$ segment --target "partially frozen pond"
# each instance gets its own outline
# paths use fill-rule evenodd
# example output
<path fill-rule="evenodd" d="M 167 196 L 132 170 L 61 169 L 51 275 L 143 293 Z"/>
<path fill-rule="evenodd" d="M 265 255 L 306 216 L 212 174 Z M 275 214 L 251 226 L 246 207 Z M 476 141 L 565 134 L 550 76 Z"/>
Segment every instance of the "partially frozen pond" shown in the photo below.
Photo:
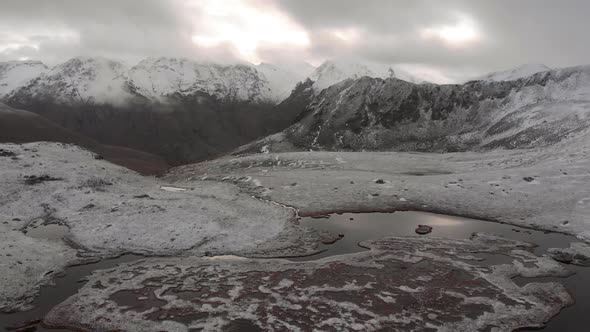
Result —
<path fill-rule="evenodd" d="M 475 232 L 485 233 L 497 235 L 510 239 L 528 242 L 538 245 L 535 250 L 536 255 L 544 255 L 549 248 L 567 248 L 571 242 L 579 242 L 574 237 L 557 233 L 552 233 L 522 228 L 510 225 L 472 219 L 418 212 L 396 212 L 394 213 L 356 213 L 334 214 L 319 218 L 306 217 L 300 219 L 300 223 L 304 226 L 345 236 L 333 244 L 323 245 L 324 252 L 314 256 L 292 259 L 297 261 L 312 260 L 329 256 L 353 253 L 366 250 L 358 246 L 359 242 L 374 239 L 393 236 L 419 236 L 415 231 L 419 225 L 427 225 L 432 227 L 432 233 L 423 236 L 457 239 L 467 239 Z M 586 268 L 568 265 L 576 274 L 568 278 L 515 278 L 515 282 L 520 285 L 532 282 L 556 281 L 562 283 L 572 295 L 577 303 L 573 306 L 565 309 L 557 316 L 553 318 L 543 331 L 584 331 L 590 324 L 590 317 L 587 313 L 587 308 L 590 308 L 590 288 L 587 283 L 590 279 L 590 268 Z M 500 257 L 486 257 L 485 263 L 493 265 L 507 263 Z"/>
<path fill-rule="evenodd" d="M 315 218 L 311 217 L 303 218 L 299 221 L 301 225 L 316 229 L 344 235 L 342 239 L 331 245 L 324 246 L 325 252 L 311 257 L 315 259 L 323 257 L 357 252 L 363 250 L 356 244 L 367 240 L 393 236 L 419 236 L 415 232 L 419 225 L 427 225 L 432 227 L 432 233 L 422 236 L 438 237 L 454 239 L 468 239 L 474 232 L 494 234 L 512 239 L 534 243 L 538 245 L 535 253 L 542 254 L 549 248 L 560 247 L 568 247 L 570 242 L 578 240 L 573 237 L 557 233 L 549 233 L 503 224 L 473 219 L 457 217 L 421 212 L 397 212 L 393 213 L 356 213 L 334 214 L 328 216 Z"/>
<path fill-rule="evenodd" d="M 118 258 L 103 260 L 97 263 L 69 267 L 64 274 L 54 278 L 55 286 L 47 286 L 41 287 L 40 295 L 35 302 L 35 307 L 32 311 L 9 314 L 0 313 L 0 331 L 8 330 L 9 327 L 20 324 L 24 322 L 34 322 L 42 319 L 44 315 L 56 305 L 64 301 L 69 297 L 76 293 L 79 288 L 83 286 L 83 279 L 95 270 L 112 268 L 121 263 L 138 260 L 142 256 L 126 255 Z M 42 327 L 37 324 L 31 324 L 38 328 L 35 330 L 22 330 L 25 331 L 66 331 L 57 329 L 47 329 Z"/>
<path fill-rule="evenodd" d="M 548 248 L 566 247 L 577 239 L 567 235 L 531 230 L 508 225 L 477 220 L 418 212 L 397 212 L 393 213 L 334 214 L 323 218 L 303 218 L 298 222 L 305 226 L 343 236 L 333 244 L 321 245 L 325 249 L 322 253 L 309 257 L 293 258 L 292 261 L 308 261 L 330 256 L 353 253 L 366 250 L 358 246 L 359 242 L 387 237 L 418 236 L 415 231 L 420 224 L 432 227 L 432 232 L 424 237 L 440 237 L 454 239 L 467 239 L 475 232 L 499 235 L 511 239 L 535 243 L 537 247 L 535 253 L 542 256 Z M 55 306 L 76 293 L 83 284 L 80 280 L 91 274 L 95 270 L 111 268 L 120 263 L 138 260 L 139 256 L 127 255 L 117 259 L 104 260 L 97 263 L 67 268 L 65 276 L 55 278 L 55 286 L 42 287 L 41 294 L 36 303 L 36 308 L 30 312 L 11 314 L 0 314 L 0 330 L 16 323 L 40 319 Z M 533 281 L 557 281 L 563 283 L 577 301 L 576 305 L 565 309 L 547 325 L 546 331 L 569 331 L 573 325 L 577 329 L 590 324 L 590 319 L 584 309 L 590 307 L 590 291 L 586 281 L 590 279 L 590 269 L 567 266 L 577 274 L 565 279 L 549 278 L 537 278 L 533 279 L 515 278 L 515 282 L 521 285 Z M 29 236 L 48 239 L 60 239 L 68 229 L 64 226 L 54 225 L 41 225 L 28 231 Z M 480 264 L 493 265 L 511 263 L 511 257 L 501 255 L 477 254 L 484 259 Z M 59 331 L 39 327 L 36 331 Z"/>

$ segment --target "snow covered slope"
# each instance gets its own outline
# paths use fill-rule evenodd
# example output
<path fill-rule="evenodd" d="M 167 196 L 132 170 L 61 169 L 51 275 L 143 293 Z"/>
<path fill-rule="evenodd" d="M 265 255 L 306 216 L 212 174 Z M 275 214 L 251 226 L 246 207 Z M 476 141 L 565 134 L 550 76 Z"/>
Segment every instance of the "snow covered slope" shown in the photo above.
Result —
<path fill-rule="evenodd" d="M 161 174 L 169 167 L 161 157 L 141 151 L 119 146 L 113 146 L 101 144 L 95 140 L 65 128 L 41 116 L 31 112 L 12 108 L 0 103 L 0 143 L 52 142 L 71 143 L 88 149 L 101 155 L 105 159 L 109 161 L 129 168 L 145 175 Z"/>
<path fill-rule="evenodd" d="M 199 93 L 206 93 L 221 99 L 226 99 L 246 101 L 259 101 L 274 100 L 275 94 L 265 76 L 260 74 L 253 66 L 240 64 L 227 66 L 209 63 L 204 63 L 182 58 L 148 58 L 132 68 L 129 73 L 130 84 L 136 92 L 147 97 L 158 99 L 176 94 L 184 96 L 190 96 Z"/>
<path fill-rule="evenodd" d="M 275 151 L 272 146 L 293 146 L 297 149 L 357 150 L 393 150 L 446 152 L 501 148 L 537 148 L 551 145 L 590 130 L 590 65 L 543 72 L 515 81 L 472 81 L 463 85 L 415 84 L 393 78 L 385 79 L 365 77 L 355 80 L 347 80 L 331 86 L 312 98 L 299 117 L 299 121 L 280 135 L 254 143 L 245 149 L 256 150 L 260 145 L 269 146 L 266 150 Z"/>
<path fill-rule="evenodd" d="M 511 81 L 527 77 L 533 75 L 537 73 L 551 70 L 552 69 L 543 64 L 526 64 L 520 66 L 513 69 L 491 73 L 477 79 L 477 80 L 494 81 Z"/>
<path fill-rule="evenodd" d="M 364 76 L 384 78 L 393 77 L 415 83 L 424 82 L 400 68 L 388 65 L 361 63 L 345 60 L 330 60 L 316 68 L 304 62 L 274 64 L 262 63 L 258 65 L 246 64 L 224 65 L 181 58 L 165 57 L 149 58 L 130 68 L 118 61 L 97 57 L 76 57 L 49 70 L 43 64 L 34 62 L 18 63 L 7 63 L 4 67 L 0 64 L 0 98 L 20 106 L 36 102 L 46 103 L 50 100 L 55 103 L 73 105 L 84 103 L 120 106 L 137 97 L 153 101 L 161 102 L 172 96 L 193 97 L 201 93 L 209 94 L 220 100 L 231 101 L 264 102 L 279 103 L 289 96 L 298 83 L 310 78 L 314 81 L 314 90 L 318 92 L 346 79 L 357 79 Z"/>
<path fill-rule="evenodd" d="M 191 97 L 203 92 L 221 100 L 279 103 L 289 95 L 298 82 L 303 81 L 310 70 L 302 65 L 294 68 L 305 68 L 294 71 L 288 67 L 266 64 L 256 65 L 246 64 L 224 65 L 194 61 L 186 58 L 173 58 L 169 57 L 149 58 L 130 68 L 118 61 L 97 57 L 76 57 L 49 70 L 40 63 L 33 62 L 21 63 L 13 62 L 0 64 L 0 99 L 9 99 L 19 105 L 25 105 L 34 102 L 46 102 L 50 100 L 55 103 L 73 105 L 82 103 L 105 104 L 120 106 L 132 99 L 138 97 L 161 102 L 172 96 Z"/>
<path fill-rule="evenodd" d="M 121 105 L 125 103 L 132 95 L 127 87 L 127 68 L 120 62 L 100 57 L 75 57 L 53 68 L 32 81 L 27 85 L 15 90 L 9 97 L 18 101 L 27 100 L 48 101 L 65 104 L 90 103 Z"/>
<path fill-rule="evenodd" d="M 302 235 L 310 232 L 294 224 L 295 214 L 291 209 L 258 200 L 249 195 L 242 195 L 236 186 L 223 183 L 204 181 L 200 184 L 171 182 L 143 176 L 103 160 L 96 160 L 90 152 L 71 145 L 40 142 L 23 145 L 0 144 L 0 151 L 16 158 L 0 156 L 0 184 L 0 218 L 11 222 L 0 223 L 0 312 L 31 309 L 32 301 L 38 293 L 40 285 L 50 283 L 54 273 L 58 273 L 67 265 L 81 262 L 74 250 L 59 239 L 50 240 L 30 237 L 22 231 L 32 219 L 61 220 L 68 226 L 68 239 L 100 258 L 118 255 L 123 252 L 157 256 L 177 254 L 183 251 L 190 255 L 226 255 L 263 256 L 267 252 L 292 248 L 308 248 L 307 255 L 317 250 L 318 237 L 309 236 L 305 243 Z M 27 186 L 22 175 L 40 176 L 45 174 L 58 180 Z M 165 186 L 194 189 L 181 192 L 171 192 L 161 189 Z"/>
<path fill-rule="evenodd" d="M 14 90 L 27 84 L 33 79 L 38 77 L 42 74 L 47 72 L 48 68 L 43 63 L 36 61 L 10 61 L 8 62 L 0 62 L 0 98 L 3 98 Z"/>
<path fill-rule="evenodd" d="M 345 60 L 330 60 L 325 62 L 310 75 L 310 79 L 315 82 L 314 89 L 318 92 L 335 84 L 348 79 L 357 79 L 365 76 L 375 78 L 397 78 L 408 82 L 417 83 L 425 82 L 427 80 L 419 78 L 396 66 L 372 63 L 363 63 Z"/>
<path fill-rule="evenodd" d="M 339 60 L 340 61 L 330 60 L 325 62 L 321 65 L 311 74 L 310 78 L 314 83 L 314 89 L 320 91 L 329 87 L 339 82 L 349 79 L 357 79 L 364 76 L 373 77 L 380 77 L 369 68 L 369 67 L 363 64 Z"/>

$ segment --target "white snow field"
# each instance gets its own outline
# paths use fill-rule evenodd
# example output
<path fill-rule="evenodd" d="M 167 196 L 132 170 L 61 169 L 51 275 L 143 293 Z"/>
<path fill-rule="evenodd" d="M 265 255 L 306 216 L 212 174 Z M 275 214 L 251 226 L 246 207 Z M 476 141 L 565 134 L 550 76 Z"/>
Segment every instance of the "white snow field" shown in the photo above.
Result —
<path fill-rule="evenodd" d="M 463 216 L 567 233 L 590 242 L 590 157 L 590 132 L 580 135 L 547 148 L 454 153 L 370 152 L 302 152 L 258 154 L 240 157 L 228 157 L 199 164 L 180 167 L 169 171 L 167 179 L 177 181 L 197 181 L 202 178 L 234 182 L 254 195 L 296 208 L 302 216 L 334 212 L 416 210 Z M 384 184 L 375 183 L 377 179 L 383 179 Z"/>
<path fill-rule="evenodd" d="M 2 155 L 0 159 L 0 252 L 0 310 L 24 309 L 29 307 L 40 285 L 50 281 L 49 271 L 57 273 L 67 265 L 77 263 L 84 259 L 75 256 L 77 247 L 89 256 L 110 257 L 125 253 L 152 255 L 177 255 L 232 254 L 264 256 L 271 252 L 289 251 L 300 254 L 314 253 L 316 240 L 312 236 L 308 244 L 299 243 L 301 234 L 308 234 L 305 230 L 293 230 L 296 226 L 291 223 L 296 215 L 292 209 L 261 201 L 241 193 L 235 185 L 219 182 L 203 181 L 196 183 L 170 183 L 150 177 L 144 177 L 134 172 L 101 160 L 95 160 L 92 153 L 74 146 L 55 143 L 32 143 L 23 145 L 0 144 Z M 22 232 L 33 221 L 38 223 L 66 225 L 69 229 L 67 245 L 61 241 L 33 239 Z M 178 187 L 188 189 L 184 191 L 163 189 Z"/>

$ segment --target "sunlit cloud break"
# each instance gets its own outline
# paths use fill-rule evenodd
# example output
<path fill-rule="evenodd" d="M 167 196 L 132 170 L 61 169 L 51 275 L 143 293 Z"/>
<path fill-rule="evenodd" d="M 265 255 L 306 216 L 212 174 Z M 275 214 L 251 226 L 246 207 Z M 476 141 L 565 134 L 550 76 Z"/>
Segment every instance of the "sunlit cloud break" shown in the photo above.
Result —
<path fill-rule="evenodd" d="M 223 45 L 229 45 L 235 48 L 241 57 L 246 60 L 255 63 L 260 61 L 257 50 L 261 45 L 268 46 L 296 47 L 302 49 L 309 47 L 311 42 L 306 30 L 299 26 L 283 13 L 271 7 L 253 6 L 248 0 L 232 0 L 226 1 L 207 0 L 203 1 L 188 1 L 187 6 L 199 13 L 198 22 L 195 27 L 196 32 L 192 37 L 192 42 L 201 47 L 208 48 L 217 47 Z"/>
<path fill-rule="evenodd" d="M 442 41 L 449 46 L 456 47 L 466 47 L 480 40 L 481 36 L 476 24 L 473 19 L 464 14 L 460 14 L 457 21 L 453 24 L 439 25 L 426 28 L 422 30 L 421 34 L 422 38 L 429 40 L 436 39 Z"/>

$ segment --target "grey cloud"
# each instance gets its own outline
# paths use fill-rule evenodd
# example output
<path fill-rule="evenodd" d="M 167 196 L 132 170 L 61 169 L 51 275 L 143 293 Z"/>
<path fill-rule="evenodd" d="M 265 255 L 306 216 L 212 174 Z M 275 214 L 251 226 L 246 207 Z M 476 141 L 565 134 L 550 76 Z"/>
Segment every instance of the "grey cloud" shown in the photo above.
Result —
<path fill-rule="evenodd" d="M 130 0 L 83 1 L 79 0 L 3 0 L 0 4 L 0 30 L 7 31 L 14 36 L 26 36 L 29 42 L 38 45 L 38 50 L 27 47 L 12 49 L 0 54 L 0 58 L 6 58 L 15 53 L 52 62 L 59 62 L 68 57 L 79 55 L 97 55 L 134 60 L 147 56 L 164 55 L 179 55 L 188 56 L 195 55 L 196 49 L 190 44 L 191 32 L 190 22 L 177 5 L 178 1 L 144 0 L 140 1 Z M 75 36 L 59 36 L 65 32 Z M 3 41 L 0 35 L 0 46 Z"/>
<path fill-rule="evenodd" d="M 545 63 L 551 66 L 563 66 L 585 64 L 590 60 L 590 43 L 586 42 L 590 24 L 586 14 L 590 12 L 590 2 L 583 0 L 519 0 L 469 1 L 454 0 L 446 1 L 426 0 L 410 1 L 378 0 L 366 1 L 344 0 L 284 0 L 279 2 L 284 10 L 312 33 L 314 51 L 328 57 L 344 52 L 350 56 L 386 63 L 416 63 L 439 68 L 457 77 L 457 72 L 486 71 L 501 69 L 532 62 Z M 424 41 L 416 34 L 421 28 L 452 23 L 458 13 L 469 15 L 479 27 L 483 39 L 472 47 L 452 48 L 440 43 Z M 337 41 L 322 38 L 322 30 L 340 27 L 355 26 L 364 29 L 364 39 L 353 49 L 339 45 Z"/>
<path fill-rule="evenodd" d="M 508 68 L 525 63 L 544 63 L 550 66 L 564 66 L 589 63 L 590 45 L 587 40 L 590 23 L 586 16 L 590 11 L 590 2 L 585 0 L 485 0 L 479 1 L 457 0 L 373 0 L 369 1 L 345 0 L 242 0 L 260 8 L 278 8 L 308 32 L 312 42 L 309 49 L 296 49 L 259 45 L 258 54 L 263 61 L 278 62 L 285 60 L 319 60 L 335 57 L 345 57 L 390 64 L 414 64 L 439 70 L 452 79 L 461 80 L 473 74 Z M 66 0 L 2 0 L 0 4 L 0 60 L 18 57 L 31 57 L 54 63 L 76 55 L 98 55 L 135 61 L 147 56 L 173 56 L 204 57 L 217 60 L 235 61 L 236 53 L 231 45 L 221 45 L 214 49 L 198 49 L 191 41 L 191 36 L 199 26 L 199 13 L 187 16 L 181 6 L 183 0 L 104 0 L 100 1 Z M 426 40 L 420 37 L 420 31 L 427 27 L 454 23 L 461 12 L 474 20 L 482 34 L 482 40 L 468 47 L 451 47 L 435 40 Z M 356 43 L 346 43 L 330 34 L 332 29 L 350 29 L 359 30 L 360 36 Z M 13 45 L 8 49 L 2 50 L 2 45 Z M 29 42 L 21 46 L 23 37 Z"/>

